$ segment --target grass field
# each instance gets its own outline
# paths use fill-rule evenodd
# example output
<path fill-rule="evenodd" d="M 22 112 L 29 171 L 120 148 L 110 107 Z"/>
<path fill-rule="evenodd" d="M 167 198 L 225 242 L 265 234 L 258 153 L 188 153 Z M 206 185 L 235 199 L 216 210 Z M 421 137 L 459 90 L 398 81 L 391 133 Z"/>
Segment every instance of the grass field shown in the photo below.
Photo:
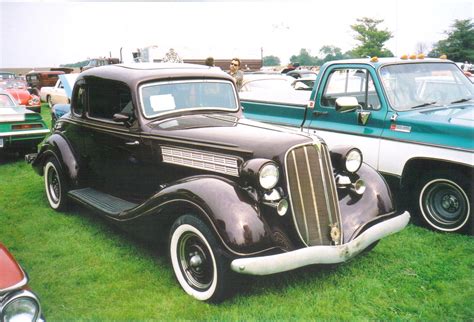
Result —
<path fill-rule="evenodd" d="M 31 287 L 40 297 L 47 321 L 168 320 L 377 320 L 464 321 L 474 320 L 474 238 L 455 234 L 437 233 L 412 225 L 400 233 L 382 240 L 373 251 L 346 264 L 332 267 L 311 267 L 272 276 L 245 278 L 238 294 L 218 306 L 195 301 L 183 292 L 176 281 L 164 250 L 135 240 L 111 227 L 88 211 L 77 207 L 68 213 L 58 213 L 49 208 L 44 193 L 43 181 L 20 157 L 0 157 L 0 241 L 6 245 L 29 274 Z M 45 118 L 49 119 L 49 109 L 43 108 Z"/>

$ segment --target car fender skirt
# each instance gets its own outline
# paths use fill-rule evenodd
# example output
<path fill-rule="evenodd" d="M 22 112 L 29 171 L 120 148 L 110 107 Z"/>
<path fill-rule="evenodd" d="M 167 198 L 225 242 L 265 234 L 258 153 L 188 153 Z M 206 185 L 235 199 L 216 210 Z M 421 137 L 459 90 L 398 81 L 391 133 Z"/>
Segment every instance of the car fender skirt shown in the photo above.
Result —
<path fill-rule="evenodd" d="M 204 218 L 210 225 L 224 245 L 232 253 L 242 255 L 256 254 L 274 248 L 271 230 L 261 214 L 258 203 L 234 181 L 215 176 L 197 176 L 178 181 L 171 185 L 164 188 L 152 198 L 160 204 L 159 208 L 173 207 L 181 212 L 192 212 Z"/>
<path fill-rule="evenodd" d="M 381 222 L 371 227 L 349 242 L 341 245 L 333 246 L 316 246 L 308 247 L 280 254 L 265 256 L 235 259 L 231 263 L 231 267 L 233 271 L 244 274 L 255 275 L 265 275 L 283 272 L 310 265 L 319 264 L 333 264 L 345 262 L 354 257 L 375 242 L 387 236 L 402 230 L 408 224 L 410 217 L 409 213 L 405 211 L 404 213 Z"/>

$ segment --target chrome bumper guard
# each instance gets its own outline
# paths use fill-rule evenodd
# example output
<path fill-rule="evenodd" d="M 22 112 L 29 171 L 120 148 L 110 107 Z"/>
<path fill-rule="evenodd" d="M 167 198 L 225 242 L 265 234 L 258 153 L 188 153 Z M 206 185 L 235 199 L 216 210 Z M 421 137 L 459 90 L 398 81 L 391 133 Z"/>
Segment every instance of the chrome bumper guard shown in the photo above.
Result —
<path fill-rule="evenodd" d="M 353 240 L 346 244 L 334 246 L 316 246 L 304 248 L 289 252 L 275 255 L 236 259 L 231 262 L 231 267 L 233 271 L 243 274 L 256 275 L 267 275 L 291 270 L 309 265 L 320 264 L 334 264 L 344 262 L 352 258 L 361 252 L 373 243 L 387 236 L 400 231 L 405 228 L 409 221 L 411 215 L 407 211 L 395 217 L 382 222 L 371 227 Z"/>

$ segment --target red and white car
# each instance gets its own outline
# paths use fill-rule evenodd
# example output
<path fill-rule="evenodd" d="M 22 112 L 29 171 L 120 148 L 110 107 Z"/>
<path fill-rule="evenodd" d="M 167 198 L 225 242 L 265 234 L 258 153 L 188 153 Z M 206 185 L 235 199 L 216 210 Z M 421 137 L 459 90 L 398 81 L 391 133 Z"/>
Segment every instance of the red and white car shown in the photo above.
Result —
<path fill-rule="evenodd" d="M 15 79 L 0 79 L 0 90 L 7 92 L 16 100 L 19 105 L 24 105 L 28 109 L 40 113 L 41 111 L 41 104 L 40 97 L 34 94 L 32 94 L 27 90 L 27 86 L 26 82 L 21 80 Z"/>
<path fill-rule="evenodd" d="M 37 296 L 28 288 L 28 277 L 16 260 L 3 244 L 0 243 L 0 321 L 44 321 L 41 310 L 40 303 Z"/>

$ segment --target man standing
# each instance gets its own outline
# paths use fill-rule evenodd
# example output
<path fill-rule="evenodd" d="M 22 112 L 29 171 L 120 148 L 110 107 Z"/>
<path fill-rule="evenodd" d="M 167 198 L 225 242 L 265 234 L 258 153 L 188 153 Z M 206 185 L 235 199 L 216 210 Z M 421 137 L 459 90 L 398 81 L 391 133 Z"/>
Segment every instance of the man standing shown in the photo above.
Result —
<path fill-rule="evenodd" d="M 241 85 L 242 87 L 243 77 L 243 73 L 240 69 L 241 62 L 239 58 L 233 58 L 230 65 L 230 70 L 229 74 L 233 77 L 237 87 L 237 91 L 238 89 L 240 92 Z"/>

